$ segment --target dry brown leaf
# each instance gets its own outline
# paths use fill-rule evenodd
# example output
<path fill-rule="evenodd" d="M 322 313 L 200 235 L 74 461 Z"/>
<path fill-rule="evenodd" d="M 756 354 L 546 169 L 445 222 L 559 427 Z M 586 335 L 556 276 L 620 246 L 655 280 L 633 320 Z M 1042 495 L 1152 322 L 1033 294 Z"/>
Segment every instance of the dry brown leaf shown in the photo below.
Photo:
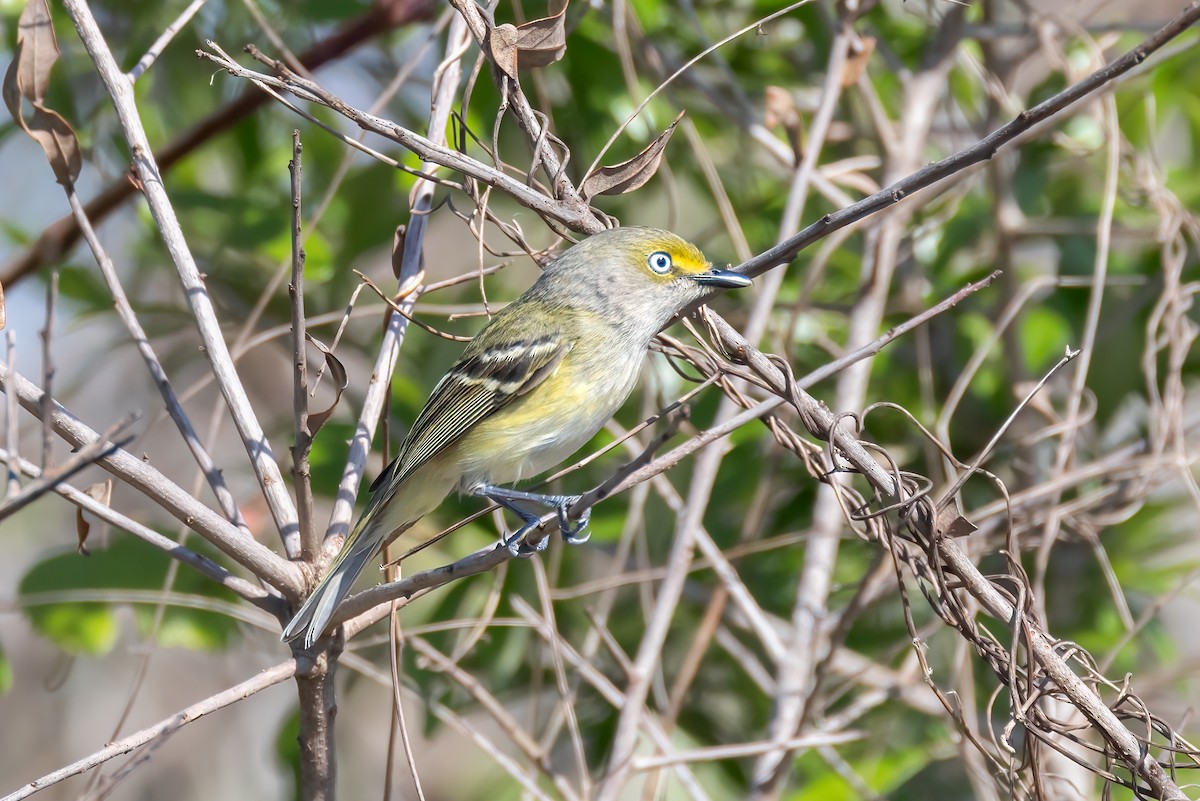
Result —
<path fill-rule="evenodd" d="M 402 267 L 404 244 L 406 233 L 406 225 L 400 223 L 395 230 L 393 240 L 393 245 L 391 255 L 391 262 L 394 278 L 399 279 Z"/>
<path fill-rule="evenodd" d="M 767 86 L 765 92 L 764 124 L 769 130 L 779 125 L 787 127 L 795 125 L 800 118 L 791 92 L 779 86 Z"/>
<path fill-rule="evenodd" d="M 498 68 L 511 78 L 516 79 L 518 67 L 525 68 L 544 67 L 561 59 L 566 48 L 565 13 L 567 4 L 563 2 L 560 9 L 549 16 L 531 21 L 518 26 L 507 23 L 494 27 L 489 35 L 488 44 L 494 62 Z"/>
<path fill-rule="evenodd" d="M 50 73 L 60 54 L 53 28 L 47 0 L 29 0 L 20 17 L 18 25 L 17 44 L 18 49 L 10 66 L 18 95 L 36 103 L 44 102 L 48 89 Z"/>
<path fill-rule="evenodd" d="M 859 46 L 848 54 L 841 76 L 841 84 L 843 88 L 856 84 L 863 74 L 876 45 L 876 38 L 869 36 L 862 36 L 859 41 Z"/>
<path fill-rule="evenodd" d="M 655 174 L 660 164 L 664 150 L 684 112 L 680 112 L 674 120 L 655 140 L 636 156 L 624 162 L 610 166 L 602 166 L 585 178 L 581 185 L 581 193 L 585 199 L 601 195 L 617 195 L 633 191 L 641 187 Z"/>
<path fill-rule="evenodd" d="M 77 137 L 69 123 L 57 112 L 35 104 L 32 119 L 28 126 L 23 126 L 27 132 L 43 149 L 54 172 L 57 182 L 65 186 L 71 185 L 77 180 L 82 168 L 82 157 Z"/>
<path fill-rule="evenodd" d="M 803 132 L 802 117 L 791 92 L 779 86 L 767 86 L 765 93 L 764 123 L 767 128 L 783 127 L 793 151 L 795 163 L 799 164 L 803 157 Z"/>
<path fill-rule="evenodd" d="M 85 489 L 84 493 L 106 507 L 111 505 L 111 499 L 113 487 L 112 478 L 94 484 Z M 86 541 L 90 533 L 90 525 L 84 516 L 83 509 L 76 507 L 76 523 L 77 529 L 78 551 L 82 556 L 90 556 L 90 552 L 86 545 Z"/>
<path fill-rule="evenodd" d="M 327 346 L 306 332 L 306 339 L 314 345 L 324 355 L 327 367 L 332 378 L 336 385 L 335 396 L 333 401 L 328 408 L 315 412 L 309 412 L 308 417 L 309 436 L 314 437 L 327 421 L 337 406 L 344 391 L 348 385 L 348 377 L 344 365 L 335 357 Z"/>
<path fill-rule="evenodd" d="M 3 80 L 2 92 L 4 101 L 15 122 L 42 147 L 60 184 L 69 185 L 77 179 L 82 166 L 82 158 L 77 138 L 72 128 L 61 115 L 44 106 L 51 71 L 60 54 L 53 28 L 47 0 L 29 0 L 19 20 L 16 51 Z M 29 102 L 33 110 L 31 118 L 26 120 L 22 100 Z"/>

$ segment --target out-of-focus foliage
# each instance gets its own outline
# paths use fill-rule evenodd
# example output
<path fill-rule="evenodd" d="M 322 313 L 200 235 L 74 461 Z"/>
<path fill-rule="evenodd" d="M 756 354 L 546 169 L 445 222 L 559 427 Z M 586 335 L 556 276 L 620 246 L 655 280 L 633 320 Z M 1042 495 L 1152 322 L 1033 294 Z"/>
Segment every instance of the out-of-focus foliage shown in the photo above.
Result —
<path fill-rule="evenodd" d="M 1091 289 L 1075 279 L 1094 276 L 1109 143 L 1101 100 L 1073 112 L 921 201 L 907 225 L 881 332 L 1001 267 L 999 282 L 873 357 L 868 400 L 901 404 L 932 429 L 942 422 L 955 455 L 967 462 L 985 446 L 1030 386 L 1084 336 Z M 285 279 L 248 329 L 242 327 L 288 259 L 290 131 L 303 133 L 305 198 L 307 249 L 305 297 L 313 333 L 328 344 L 362 270 L 381 286 L 394 287 L 388 255 L 395 226 L 406 222 L 411 177 L 359 154 L 277 105 L 269 105 L 172 168 L 166 184 L 232 343 L 274 329 L 275 337 L 239 357 L 282 365 L 266 378 L 247 370 L 256 405 L 282 459 L 291 441 L 289 310 Z M 652 101 L 599 162 L 610 165 L 637 154 L 683 109 L 705 150 L 676 131 L 659 174 L 638 192 L 595 202 L 626 224 L 666 225 L 697 241 L 715 263 L 739 261 L 702 169 L 710 158 L 752 253 L 774 245 L 793 172 L 752 138 L 768 87 L 782 87 L 810 127 L 829 59 L 833 5 L 813 3 L 725 45 Z M 1108 278 L 1086 390 L 1093 416 L 1078 436 L 1078 464 L 1148 437 L 1147 338 L 1162 280 L 1163 196 L 1187 210 L 1200 205 L 1200 63 L 1192 31 L 1171 52 L 1121 81 L 1112 98 L 1121 145 Z M 1112 659 L 1106 676 L 1179 665 L 1185 646 L 1158 616 L 1131 632 L 1121 604 L 1137 621 L 1197 567 L 1193 507 L 1173 484 L 1091 529 L 1065 527 L 1048 557 L 1043 603 L 1052 633 Z M 571 3 L 565 58 L 523 78 L 528 94 L 572 152 L 567 172 L 577 182 L 616 128 L 664 77 L 716 39 L 778 9 L 777 2 L 630 2 L 632 75 L 623 73 L 609 3 Z M 557 632 L 618 684 L 643 635 L 675 528 L 676 513 L 652 491 L 631 515 L 632 492 L 599 504 L 591 518 L 592 542 L 574 550 L 555 542 L 546 557 Z M 1110 58 L 1145 37 L 1116 24 L 1042 45 L 1029 34 L 1000 35 L 988 2 L 970 6 L 924 151 L 912 157 L 917 167 L 969 144 L 1087 72 L 1097 40 Z M 760 606 L 783 631 L 792 615 L 817 483 L 753 423 L 732 435 L 704 523 Z M 530 625 L 474 625 L 479 618 L 518 621 L 544 604 L 532 567 L 514 562 L 502 572 L 457 582 L 405 608 L 401 618 L 506 704 L 544 716 L 538 695 L 555 686 L 555 657 Z M 949 717 L 888 700 L 863 713 L 852 726 L 866 736 L 836 749 L 861 786 L 815 750 L 797 757 L 785 797 L 791 800 L 858 798 L 865 789 L 896 800 L 967 796 L 972 790 Z M 122 592 L 162 589 L 168 559 L 136 540 L 120 538 L 88 559 L 56 550 L 32 565 L 15 594 L 38 633 L 69 653 L 103 656 L 118 642 Z M 888 146 L 873 114 L 907 125 L 904 80 L 922 64 L 949 3 L 876 3 L 855 28 L 877 41 L 862 82 L 845 88 L 818 163 L 875 156 L 857 181 L 824 181 L 854 201 L 884 181 Z M 762 347 L 786 355 L 798 376 L 841 354 L 869 254 L 867 224 L 829 254 L 818 243 L 787 268 Z M 136 85 L 139 109 L 157 148 L 249 88 L 191 54 L 208 37 L 232 52 L 246 40 L 273 49 L 241 3 L 212 1 Z M 708 645 L 681 707 L 673 737 L 679 748 L 763 741 L 773 701 L 748 666 L 770 662 L 760 645 L 729 612 L 721 623 L 726 646 Z M 141 203 L 120 236 L 122 280 L 171 373 L 195 378 L 200 358 L 179 287 Z M 63 56 L 52 98 L 89 148 L 84 179 L 92 187 L 120 178 L 128 159 L 109 105 L 66 18 L 56 15 Z M 351 369 L 351 384 L 336 415 L 315 440 L 311 468 L 323 523 L 338 483 L 379 340 L 382 305 L 367 293 L 336 352 Z M 1053 443 L 1032 438 L 1058 421 L 1071 378 L 1064 373 L 1043 391 L 1049 406 L 1027 410 L 985 465 L 1016 495 L 1039 486 L 1055 456 Z M 316 76 L 324 86 L 365 108 L 432 34 L 428 22 L 385 34 Z M 424 296 L 415 313 L 422 321 L 460 336 L 479 330 L 483 306 L 515 298 L 535 273 L 525 258 L 511 269 Z M 411 327 L 392 381 L 390 454 L 460 346 Z M 894 586 L 861 609 L 838 647 L 895 671 L 912 659 L 912 644 Z M 428 282 L 504 262 L 480 250 L 449 206 L 469 212 L 464 196 L 439 189 L 425 254 Z M 711 570 L 695 569 L 661 657 L 653 698 L 664 703 L 720 583 Z M 127 69 L 177 12 L 158 3 L 105 0 L 92 4 Z M 309 0 L 260 4 L 295 52 L 327 36 L 370 4 Z M 230 617 L 167 603 L 156 643 L 200 649 L 243 648 Z M 945 463 L 903 416 L 883 409 L 867 419 L 867 434 L 903 460 L 901 468 L 951 482 Z M 78 250 L 58 268 L 67 327 L 109 316 L 112 302 L 87 252 Z M 620 712 L 568 670 L 587 764 L 603 766 Z M 935 682 L 946 690 L 969 657 L 913 591 L 913 611 Z M 403 680 L 421 696 L 468 716 L 479 706 L 453 678 L 405 650 Z M 423 132 L 440 40 L 381 114 Z M 829 608 L 843 611 L 881 554 L 847 532 L 834 573 Z M 626 430 L 691 387 L 655 358 L 640 392 L 616 418 Z M 499 534 L 486 516 L 405 563 L 406 575 L 488 545 Z M 461 115 L 467 129 L 490 147 L 499 94 L 484 68 Z M 743 798 L 755 762 L 747 757 L 698 767 L 714 798 Z M 848 673 L 825 674 L 811 720 L 836 715 L 868 692 Z M 621 448 L 551 484 L 551 492 L 583 492 L 632 456 Z M 553 239 L 534 215 L 493 194 L 490 207 L 503 219 L 516 218 L 534 245 Z M 480 510 L 478 500 L 452 497 L 420 526 L 434 532 Z M 531 162 L 524 136 L 509 117 L 499 135 L 500 158 L 523 169 Z M 714 388 L 696 398 L 676 443 L 712 422 L 721 396 Z M 170 584 L 172 594 L 232 601 L 233 597 L 183 568 Z M 981 670 L 972 718 L 1001 725 L 1007 709 L 987 706 L 995 679 Z M 939 419 L 952 388 L 980 347 L 988 351 L 948 420 Z M 977 477 L 962 492 L 966 511 L 999 501 L 995 486 Z M 546 4 L 503 2 L 496 8 L 497 23 L 542 17 Z M 1159 700 L 1196 697 L 1195 676 L 1164 675 Z M 738 327 L 751 319 L 752 293 L 713 303 Z M 829 192 L 811 192 L 803 223 L 839 208 Z M 1036 281 L 1043 281 L 1002 332 L 997 323 L 1006 306 Z M 276 737 L 279 760 L 294 770 L 293 720 Z M 3 222 L 4 241 L 17 249 L 39 231 Z M 387 670 L 388 650 L 376 640 L 354 652 Z M 1031 574 L 1037 570 L 1039 528 L 1017 557 Z M 686 493 L 693 466 L 687 460 L 666 476 L 678 493 Z M 998 569 L 1005 538 L 994 535 L 978 548 Z M 492 797 L 517 796 L 516 783 L 499 772 Z M 137 603 L 138 634 L 147 635 L 155 607 Z M 19 3 L 0 2 L 8 45 Z M 1102 487 L 1099 476 L 1065 491 L 1068 501 Z M 629 530 L 638 532 L 626 562 L 610 564 Z M 417 159 L 384 141 L 369 144 L 414 167 Z M 1137 4 L 1118 2 L 1120 20 L 1146 21 Z M 118 351 L 134 347 L 115 324 L 104 334 Z M 1189 354 L 1179 372 L 1191 388 L 1200 367 Z M 0 693 L 12 683 L 12 668 L 0 650 Z M 353 136 L 353 126 L 320 109 L 317 116 Z M 237 446 L 216 455 L 223 465 L 243 464 Z M 83 589 L 112 601 L 54 599 Z M 997 99 L 984 75 L 996 72 L 1008 95 Z M 364 487 L 382 467 L 378 438 Z M 128 381 L 150 386 L 132 358 Z M 832 405 L 832 381 L 811 390 Z M 242 498 L 254 497 L 253 480 L 242 473 Z M 468 138 L 467 152 L 487 161 L 482 145 Z M 1044 508 L 1019 514 L 1041 526 Z M 264 514 L 260 540 L 276 544 Z M 489 245 L 512 249 L 492 227 Z M 446 729 L 428 714 L 425 735 Z M 583 453 L 612 442 L 603 431 Z M 0 145 L 21 133 L 4 125 Z"/>
<path fill-rule="evenodd" d="M 173 592 L 161 620 L 155 623 L 154 604 L 158 601 L 150 591 L 162 589 L 171 562 L 166 555 L 130 537 L 119 537 L 107 547 L 92 547 L 90 557 L 82 557 L 73 551 L 44 559 L 24 576 L 19 587 L 19 598 L 36 630 L 70 653 L 101 655 L 111 650 L 119 635 L 114 603 L 103 601 L 70 601 L 70 595 L 86 594 L 102 599 L 108 590 L 118 602 L 123 590 L 139 596 L 134 608 L 142 636 L 153 631 L 159 646 L 209 649 L 229 647 L 234 638 L 238 624 L 224 613 L 203 609 L 205 600 L 234 602 L 234 595 L 192 571 L 180 571 L 173 581 Z"/>

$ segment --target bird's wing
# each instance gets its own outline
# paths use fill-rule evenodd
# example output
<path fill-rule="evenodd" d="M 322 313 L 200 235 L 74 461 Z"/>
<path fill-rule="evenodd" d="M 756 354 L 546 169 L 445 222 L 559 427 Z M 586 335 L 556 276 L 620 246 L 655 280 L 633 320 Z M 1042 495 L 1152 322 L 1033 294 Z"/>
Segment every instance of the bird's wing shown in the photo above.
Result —
<path fill-rule="evenodd" d="M 463 436 L 475 425 L 540 384 L 553 373 L 572 346 L 558 334 L 547 334 L 538 337 L 508 341 L 477 349 L 469 347 L 462 357 L 439 382 L 412 426 L 398 456 L 380 475 L 371 486 L 372 493 L 388 485 L 394 488 L 420 467 Z"/>

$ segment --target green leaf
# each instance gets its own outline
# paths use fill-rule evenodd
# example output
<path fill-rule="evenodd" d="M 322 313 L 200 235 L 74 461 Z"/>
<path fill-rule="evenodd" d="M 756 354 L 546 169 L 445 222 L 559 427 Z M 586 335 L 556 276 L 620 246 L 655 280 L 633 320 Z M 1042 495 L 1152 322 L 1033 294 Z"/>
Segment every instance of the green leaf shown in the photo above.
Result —
<path fill-rule="evenodd" d="M 1061 357 L 1069 343 L 1070 331 L 1068 326 L 1060 313 L 1043 306 L 1035 306 L 1027 310 L 1021 321 L 1020 337 L 1027 368 L 1033 373 L 1044 371 Z"/>
<path fill-rule="evenodd" d="M 11 689 L 13 684 L 13 673 L 11 664 L 8 660 L 3 649 L 0 647 L 0 695 L 8 693 Z"/>
<path fill-rule="evenodd" d="M 291 798 L 298 800 L 301 798 L 299 729 L 299 711 L 295 710 L 284 720 L 275 739 L 275 755 L 293 779 Z"/>
<path fill-rule="evenodd" d="M 122 591 L 157 591 L 163 587 L 170 561 L 167 555 L 130 537 L 119 537 L 105 550 L 94 549 L 90 557 L 83 557 L 73 551 L 49 557 L 31 568 L 21 581 L 17 597 L 35 629 L 71 654 L 106 654 L 117 642 L 119 630 L 113 611 L 118 602 L 66 600 L 69 593 L 81 591 L 108 592 L 119 600 Z M 207 650 L 221 649 L 229 644 L 238 627 L 235 620 L 214 611 L 167 605 L 158 631 L 157 642 L 160 646 Z M 229 602 L 236 601 L 236 596 L 194 572 L 184 569 L 177 572 L 172 589 L 174 593 L 200 596 Z M 135 609 L 139 630 L 144 637 L 152 634 L 155 608 L 152 603 L 138 603 Z M 206 550 L 202 545 L 192 544 L 196 550 Z"/>

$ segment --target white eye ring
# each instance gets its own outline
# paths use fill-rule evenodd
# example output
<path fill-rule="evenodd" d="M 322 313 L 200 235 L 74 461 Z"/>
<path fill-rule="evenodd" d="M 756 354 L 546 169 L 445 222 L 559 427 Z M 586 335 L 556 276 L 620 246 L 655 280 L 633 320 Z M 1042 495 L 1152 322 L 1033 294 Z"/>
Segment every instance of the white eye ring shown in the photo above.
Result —
<path fill-rule="evenodd" d="M 649 255 L 647 262 L 650 269 L 654 272 L 661 275 L 666 274 L 672 269 L 673 261 L 669 253 L 662 251 L 658 251 Z"/>

